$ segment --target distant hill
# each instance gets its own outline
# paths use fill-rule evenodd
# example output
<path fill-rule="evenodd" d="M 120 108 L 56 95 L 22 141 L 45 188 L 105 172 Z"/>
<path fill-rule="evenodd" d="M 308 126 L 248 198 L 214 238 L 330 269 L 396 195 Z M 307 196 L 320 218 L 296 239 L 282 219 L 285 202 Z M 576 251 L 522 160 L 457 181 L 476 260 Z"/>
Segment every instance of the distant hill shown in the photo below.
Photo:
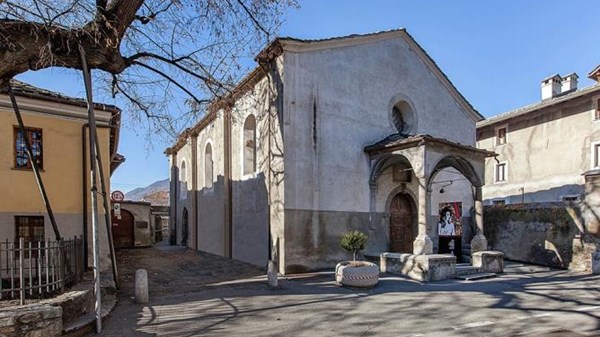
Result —
<path fill-rule="evenodd" d="M 157 181 L 145 187 L 135 189 L 125 194 L 125 198 L 126 200 L 150 202 L 153 205 L 169 205 L 169 193 L 170 183 L 168 178 L 163 180 Z"/>

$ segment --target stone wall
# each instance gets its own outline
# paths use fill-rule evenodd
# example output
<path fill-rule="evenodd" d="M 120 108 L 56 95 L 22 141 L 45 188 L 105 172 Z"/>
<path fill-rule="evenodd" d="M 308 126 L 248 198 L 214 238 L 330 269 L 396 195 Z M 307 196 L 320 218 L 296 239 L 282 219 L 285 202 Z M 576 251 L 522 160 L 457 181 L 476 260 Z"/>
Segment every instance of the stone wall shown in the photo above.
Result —
<path fill-rule="evenodd" d="M 501 251 L 505 254 L 506 259 L 580 271 L 591 272 L 592 254 L 600 248 L 600 241 L 585 232 L 580 210 L 578 206 L 561 203 L 540 203 L 504 206 L 492 206 L 484 208 L 484 232 L 489 244 L 489 249 Z"/>
<path fill-rule="evenodd" d="M 41 337 L 60 336 L 62 333 L 62 310 L 60 306 L 55 306 L 39 304 L 35 304 L 19 307 L 11 307 L 0 310 L 0 336 L 13 337 Z"/>

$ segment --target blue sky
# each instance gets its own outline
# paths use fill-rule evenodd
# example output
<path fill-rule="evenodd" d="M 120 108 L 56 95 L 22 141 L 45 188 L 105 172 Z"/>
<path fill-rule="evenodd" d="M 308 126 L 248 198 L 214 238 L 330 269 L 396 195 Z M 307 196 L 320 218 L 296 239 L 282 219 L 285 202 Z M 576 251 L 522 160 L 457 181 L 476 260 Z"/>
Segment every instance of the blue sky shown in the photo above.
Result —
<path fill-rule="evenodd" d="M 300 2 L 301 9 L 290 9 L 279 35 L 312 39 L 366 33 L 404 27 L 431 56 L 459 90 L 480 113 L 487 117 L 539 101 L 541 79 L 554 73 L 565 74 L 576 72 L 580 77 L 579 88 L 593 84 L 586 74 L 600 63 L 600 21 L 597 17 L 600 2 L 579 0 L 561 1 L 548 0 L 544 1 L 457 1 L 309 0 Z M 144 134 L 137 134 L 131 125 L 125 125 L 121 132 L 120 152 L 128 159 L 112 176 L 112 189 L 127 191 L 168 177 L 168 161 L 163 152 L 167 144 L 156 142 L 149 146 Z M 38 86 L 76 96 L 83 96 L 83 89 L 62 70 L 23 73 L 18 78 Z"/>

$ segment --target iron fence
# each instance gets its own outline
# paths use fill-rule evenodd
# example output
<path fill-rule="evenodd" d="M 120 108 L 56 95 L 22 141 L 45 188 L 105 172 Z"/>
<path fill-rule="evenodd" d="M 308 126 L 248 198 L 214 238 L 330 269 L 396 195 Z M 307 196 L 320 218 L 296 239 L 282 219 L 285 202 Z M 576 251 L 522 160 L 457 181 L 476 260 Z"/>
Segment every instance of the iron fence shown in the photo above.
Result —
<path fill-rule="evenodd" d="M 19 299 L 23 305 L 26 298 L 41 298 L 53 296 L 64 292 L 65 287 L 69 287 L 79 281 L 83 272 L 83 247 L 81 238 L 74 237 L 73 239 L 67 239 L 59 241 L 41 241 L 37 242 L 25 241 L 22 237 L 16 242 L 6 240 L 0 243 L 0 300 L 11 299 Z"/>

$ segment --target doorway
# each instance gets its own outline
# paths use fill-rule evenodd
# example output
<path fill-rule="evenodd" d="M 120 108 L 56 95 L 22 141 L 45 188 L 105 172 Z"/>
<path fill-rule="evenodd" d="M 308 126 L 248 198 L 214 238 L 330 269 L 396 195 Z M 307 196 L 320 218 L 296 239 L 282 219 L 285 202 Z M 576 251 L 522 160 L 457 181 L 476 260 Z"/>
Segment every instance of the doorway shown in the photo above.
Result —
<path fill-rule="evenodd" d="M 134 248 L 134 217 L 131 212 L 121 209 L 121 214 L 120 218 L 113 214 L 112 221 L 112 231 L 114 243 L 114 248 Z"/>
<path fill-rule="evenodd" d="M 404 193 L 398 193 L 392 200 L 390 206 L 390 252 L 405 253 L 412 253 L 414 236 L 413 224 L 414 218 L 412 205 L 410 197 Z"/>

